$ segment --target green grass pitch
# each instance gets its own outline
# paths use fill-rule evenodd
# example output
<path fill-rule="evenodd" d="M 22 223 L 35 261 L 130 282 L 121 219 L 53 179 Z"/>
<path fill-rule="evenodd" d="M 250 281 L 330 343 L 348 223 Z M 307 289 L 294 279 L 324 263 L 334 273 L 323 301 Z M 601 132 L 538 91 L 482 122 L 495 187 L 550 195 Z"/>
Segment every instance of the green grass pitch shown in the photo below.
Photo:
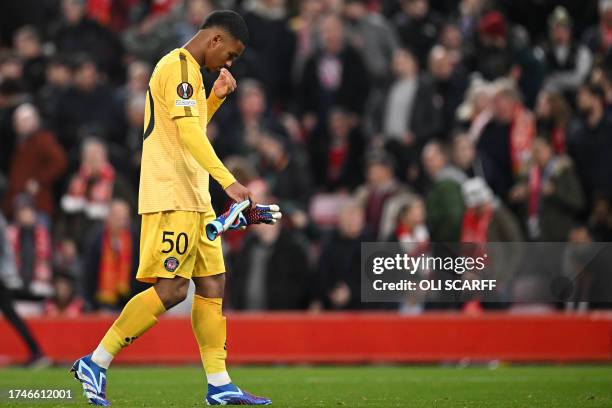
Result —
<path fill-rule="evenodd" d="M 479 367 L 458 368 L 425 366 L 351 366 L 347 367 L 235 367 L 230 372 L 236 384 L 257 394 L 273 398 L 273 406 L 284 407 L 479 407 L 612 407 L 612 366 L 504 366 L 494 369 Z M 202 407 L 205 388 L 204 379 L 201 369 L 196 367 L 127 367 L 115 366 L 109 372 L 109 397 L 114 407 Z M 71 407 L 86 406 L 78 383 L 69 375 L 66 368 L 55 368 L 38 371 L 11 368 L 0 370 L 0 407 Z M 72 389 L 74 394 L 73 401 L 12 401 L 7 398 L 7 390 L 16 388 L 25 389 Z"/>

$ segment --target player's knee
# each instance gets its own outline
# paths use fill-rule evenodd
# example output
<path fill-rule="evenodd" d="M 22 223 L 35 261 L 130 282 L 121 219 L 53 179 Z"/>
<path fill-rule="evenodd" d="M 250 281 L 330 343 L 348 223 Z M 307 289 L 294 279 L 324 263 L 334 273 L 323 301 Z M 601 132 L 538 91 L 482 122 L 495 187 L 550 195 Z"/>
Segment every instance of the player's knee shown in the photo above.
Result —
<path fill-rule="evenodd" d="M 203 297 L 210 298 L 222 298 L 224 294 L 225 280 L 225 272 L 220 274 L 205 277 L 195 278 L 193 279 L 196 287 L 196 294 Z"/>
<path fill-rule="evenodd" d="M 182 278 L 176 278 L 174 279 L 161 279 L 155 284 L 156 290 L 166 309 L 168 309 L 183 301 L 187 296 L 189 285 L 189 280 Z"/>
<path fill-rule="evenodd" d="M 187 297 L 188 289 L 189 285 L 187 280 L 187 283 L 179 286 L 175 289 L 174 294 L 174 300 L 177 304 L 183 301 Z"/>

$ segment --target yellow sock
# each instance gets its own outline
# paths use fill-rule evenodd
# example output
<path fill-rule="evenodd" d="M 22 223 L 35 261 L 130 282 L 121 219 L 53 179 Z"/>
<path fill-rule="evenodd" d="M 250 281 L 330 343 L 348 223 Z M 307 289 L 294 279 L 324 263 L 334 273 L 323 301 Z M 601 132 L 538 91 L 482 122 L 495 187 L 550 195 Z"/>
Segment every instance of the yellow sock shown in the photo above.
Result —
<path fill-rule="evenodd" d="M 227 355 L 226 346 L 226 319 L 222 314 L 222 298 L 205 298 L 198 295 L 194 295 L 192 310 L 192 327 L 199 346 L 200 353 L 202 361 L 209 383 L 216 386 L 224 385 L 230 382 L 227 372 L 225 362 Z"/>
<path fill-rule="evenodd" d="M 106 369 L 115 355 L 124 347 L 130 344 L 136 339 L 157 323 L 157 317 L 166 311 L 164 305 L 153 287 L 151 287 L 135 296 L 126 304 L 119 317 L 112 325 L 103 338 L 100 344 L 92 356 L 92 360 Z"/>

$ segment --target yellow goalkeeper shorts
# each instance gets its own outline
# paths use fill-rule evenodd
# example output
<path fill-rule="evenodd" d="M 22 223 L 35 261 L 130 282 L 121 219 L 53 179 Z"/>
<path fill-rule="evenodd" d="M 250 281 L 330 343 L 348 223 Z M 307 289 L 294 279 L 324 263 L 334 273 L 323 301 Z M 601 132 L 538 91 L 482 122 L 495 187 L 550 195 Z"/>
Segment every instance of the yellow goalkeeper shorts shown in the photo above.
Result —
<path fill-rule="evenodd" d="M 225 268 L 220 237 L 210 242 L 206 236 L 205 225 L 216 218 L 214 211 L 203 212 L 181 211 L 167 211 L 154 213 L 142 214 L 140 249 L 140 261 L 136 279 L 143 282 L 155 283 L 158 278 L 173 278 L 177 275 L 187 279 L 215 275 L 225 272 Z"/>

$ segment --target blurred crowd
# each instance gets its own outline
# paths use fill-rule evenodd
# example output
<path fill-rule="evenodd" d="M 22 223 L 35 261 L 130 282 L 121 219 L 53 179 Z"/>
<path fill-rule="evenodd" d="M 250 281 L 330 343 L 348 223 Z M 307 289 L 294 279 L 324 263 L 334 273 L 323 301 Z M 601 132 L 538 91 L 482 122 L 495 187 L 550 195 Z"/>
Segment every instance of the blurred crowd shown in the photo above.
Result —
<path fill-rule="evenodd" d="M 253 191 L 260 202 L 278 202 L 286 216 L 277 226 L 257 226 L 224 236 L 228 274 L 227 307 L 236 310 L 331 310 L 385 308 L 417 313 L 429 307 L 423 299 L 411 299 L 402 305 L 360 303 L 360 242 L 398 241 L 415 254 L 430 242 L 599 242 L 612 240 L 612 0 L 586 2 L 481 0 L 9 0 L 0 3 L 0 249 L 1 281 L 21 299 L 22 308 L 34 314 L 73 316 L 92 311 L 117 311 L 141 286 L 134 278 L 138 263 L 139 237 L 137 199 L 146 89 L 154 65 L 167 52 L 186 43 L 209 13 L 218 8 L 232 8 L 243 14 L 250 31 L 250 45 L 231 69 L 239 84 L 207 128 L 216 151 L 236 177 Z M 211 183 L 214 208 L 221 212 L 230 204 L 218 185 Z M 203 72 L 208 91 L 217 74 Z"/>

